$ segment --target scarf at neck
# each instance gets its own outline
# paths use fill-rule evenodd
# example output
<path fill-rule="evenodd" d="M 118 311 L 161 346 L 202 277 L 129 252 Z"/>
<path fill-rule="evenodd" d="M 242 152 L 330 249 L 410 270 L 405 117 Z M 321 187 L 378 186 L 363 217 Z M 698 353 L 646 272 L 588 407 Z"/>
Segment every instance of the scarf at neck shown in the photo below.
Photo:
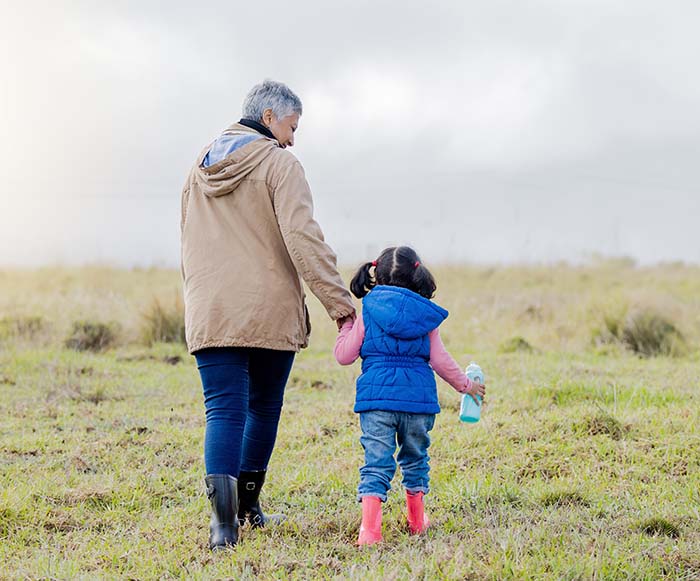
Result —
<path fill-rule="evenodd" d="M 243 118 L 239 120 L 239 124 L 253 129 L 263 135 L 272 139 L 276 139 L 272 132 L 271 132 L 269 128 L 258 122 L 251 119 Z"/>

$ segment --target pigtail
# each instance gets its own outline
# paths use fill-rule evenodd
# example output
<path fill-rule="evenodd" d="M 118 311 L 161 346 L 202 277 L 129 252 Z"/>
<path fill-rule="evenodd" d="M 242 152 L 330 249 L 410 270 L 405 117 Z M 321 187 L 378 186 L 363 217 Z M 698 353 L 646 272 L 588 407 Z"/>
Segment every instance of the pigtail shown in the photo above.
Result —
<path fill-rule="evenodd" d="M 350 288 L 353 295 L 359 299 L 363 298 L 376 284 L 375 278 L 371 275 L 370 271 L 374 264 L 373 262 L 367 262 L 360 267 L 351 281 Z"/>
<path fill-rule="evenodd" d="M 427 299 L 432 299 L 436 290 L 436 283 L 430 271 L 417 260 L 414 264 L 414 268 L 412 284 L 412 290 Z"/>

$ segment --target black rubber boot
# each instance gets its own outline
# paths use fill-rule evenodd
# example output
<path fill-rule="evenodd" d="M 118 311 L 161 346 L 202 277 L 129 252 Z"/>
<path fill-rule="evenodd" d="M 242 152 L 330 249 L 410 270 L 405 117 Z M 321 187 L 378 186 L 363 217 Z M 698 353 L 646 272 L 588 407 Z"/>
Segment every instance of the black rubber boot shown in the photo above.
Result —
<path fill-rule="evenodd" d="M 232 476 L 225 474 L 212 474 L 206 476 L 205 481 L 207 488 L 207 495 L 211 503 L 212 509 L 209 546 L 211 550 L 215 550 L 236 545 L 238 541 L 239 520 L 237 515 L 238 511 L 238 495 L 237 480 Z"/>
<path fill-rule="evenodd" d="M 281 514 L 265 515 L 260 506 L 259 499 L 260 491 L 265 481 L 266 471 L 241 471 L 239 475 L 238 484 L 239 505 L 238 518 L 241 523 L 247 522 L 254 528 L 262 527 L 268 524 L 276 524 L 286 519 L 285 515 Z"/>

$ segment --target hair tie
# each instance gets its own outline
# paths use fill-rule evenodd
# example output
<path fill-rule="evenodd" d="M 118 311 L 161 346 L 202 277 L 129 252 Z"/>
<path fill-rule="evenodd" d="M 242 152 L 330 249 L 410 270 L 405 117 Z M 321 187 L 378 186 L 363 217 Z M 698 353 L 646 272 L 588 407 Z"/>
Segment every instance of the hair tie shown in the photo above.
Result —
<path fill-rule="evenodd" d="M 416 261 L 414 265 L 414 266 L 416 269 L 419 265 L 420 267 L 420 262 L 418 261 Z"/>
<path fill-rule="evenodd" d="M 377 266 L 377 260 L 373 260 L 371 263 L 372 266 L 375 267 Z"/>

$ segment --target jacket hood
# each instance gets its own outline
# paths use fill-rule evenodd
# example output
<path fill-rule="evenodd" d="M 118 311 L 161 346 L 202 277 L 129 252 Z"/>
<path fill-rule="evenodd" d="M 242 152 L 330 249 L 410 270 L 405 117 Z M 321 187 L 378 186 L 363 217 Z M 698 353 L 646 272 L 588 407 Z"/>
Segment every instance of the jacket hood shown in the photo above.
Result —
<path fill-rule="evenodd" d="M 202 193 L 209 197 L 218 197 L 232 193 L 244 179 L 270 155 L 278 146 L 278 142 L 268 138 L 245 126 L 235 123 L 222 134 L 229 138 L 229 145 L 232 151 L 222 159 L 204 168 L 204 161 L 214 144 L 210 144 L 200 155 L 194 169 L 194 178 L 197 182 Z"/>
<path fill-rule="evenodd" d="M 448 311 L 429 300 L 410 290 L 400 287 L 379 285 L 373 288 L 363 300 L 363 307 L 377 324 L 389 335 L 402 339 L 413 339 L 429 333 L 440 325 L 448 317 Z"/>

